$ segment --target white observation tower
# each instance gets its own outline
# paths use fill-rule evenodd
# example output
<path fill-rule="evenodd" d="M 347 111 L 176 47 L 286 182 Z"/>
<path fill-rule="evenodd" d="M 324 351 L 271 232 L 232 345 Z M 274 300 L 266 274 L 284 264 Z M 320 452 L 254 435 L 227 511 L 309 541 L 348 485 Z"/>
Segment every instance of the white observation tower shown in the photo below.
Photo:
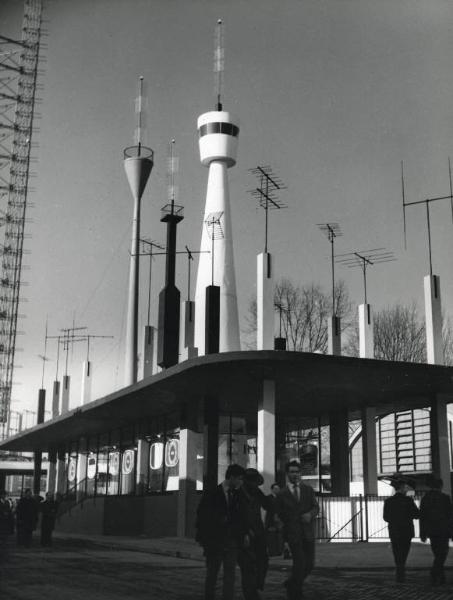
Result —
<path fill-rule="evenodd" d="M 223 352 L 240 350 L 239 325 L 234 264 L 232 231 L 230 209 L 227 169 L 235 165 L 239 131 L 238 121 L 230 113 L 223 110 L 221 102 L 221 93 L 224 63 L 224 51 L 222 37 L 222 23 L 220 19 L 217 24 L 214 62 L 217 101 L 216 110 L 202 114 L 198 119 L 199 146 L 201 163 L 209 168 L 207 191 L 203 224 L 212 213 L 221 213 L 220 221 L 223 237 L 215 241 L 215 261 L 211 255 L 212 245 L 208 229 L 203 225 L 195 297 L 195 342 L 199 355 L 205 355 L 205 304 L 206 287 L 212 285 L 220 286 L 220 314 L 219 351 Z"/>

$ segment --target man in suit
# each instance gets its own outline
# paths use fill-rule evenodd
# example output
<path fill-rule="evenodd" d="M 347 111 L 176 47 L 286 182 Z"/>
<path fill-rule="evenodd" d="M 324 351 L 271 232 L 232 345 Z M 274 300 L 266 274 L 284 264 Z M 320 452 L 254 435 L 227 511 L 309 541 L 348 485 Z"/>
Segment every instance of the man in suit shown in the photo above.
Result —
<path fill-rule="evenodd" d="M 414 537 L 414 527 L 413 520 L 419 518 L 419 511 L 413 499 L 407 496 L 410 487 L 407 481 L 401 478 L 395 478 L 391 484 L 395 490 L 395 494 L 384 501 L 383 518 L 388 524 L 389 535 L 391 542 L 396 568 L 396 582 L 404 582 L 405 578 L 405 565 L 409 552 L 412 538 Z"/>
<path fill-rule="evenodd" d="M 434 559 L 430 573 L 432 585 L 437 585 L 445 583 L 444 564 L 449 551 L 449 539 L 453 537 L 453 508 L 450 496 L 442 492 L 443 483 L 441 479 L 432 477 L 429 483 L 430 489 L 421 500 L 420 511 L 420 538 L 423 543 L 429 538 Z"/>
<path fill-rule="evenodd" d="M 276 512 L 283 525 L 283 541 L 289 545 L 293 561 L 291 577 L 285 582 L 288 600 L 301 600 L 304 580 L 312 570 L 314 565 L 315 546 L 314 537 L 314 520 L 319 511 L 319 506 L 312 488 L 301 482 L 301 466 L 297 460 L 292 460 L 286 466 L 286 471 L 288 483 L 278 494 L 276 500 Z"/>
<path fill-rule="evenodd" d="M 245 471 L 240 465 L 232 464 L 227 468 L 224 481 L 213 490 L 205 490 L 197 510 L 196 539 L 203 548 L 206 559 L 205 600 L 214 600 L 216 583 L 221 564 L 223 566 L 223 585 L 222 600 L 233 600 L 234 594 L 235 571 L 240 549 L 250 544 L 248 517 L 248 511 L 244 494 L 240 493 Z"/>

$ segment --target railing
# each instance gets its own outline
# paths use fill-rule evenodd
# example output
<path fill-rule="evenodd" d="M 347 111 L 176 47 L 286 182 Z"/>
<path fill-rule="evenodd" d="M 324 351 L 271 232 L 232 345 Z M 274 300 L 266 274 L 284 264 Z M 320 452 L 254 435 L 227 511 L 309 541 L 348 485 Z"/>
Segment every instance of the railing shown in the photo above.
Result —
<path fill-rule="evenodd" d="M 383 508 L 386 497 L 370 496 L 362 496 L 340 497 L 323 496 L 318 498 L 320 510 L 316 522 L 315 535 L 317 539 L 329 542 L 334 541 L 359 541 L 364 542 L 388 539 L 388 531 L 387 524 L 383 519 Z M 414 523 L 416 538 L 419 534 L 418 522 L 416 519 Z M 418 505 L 419 500 L 416 496 L 415 500 Z"/>

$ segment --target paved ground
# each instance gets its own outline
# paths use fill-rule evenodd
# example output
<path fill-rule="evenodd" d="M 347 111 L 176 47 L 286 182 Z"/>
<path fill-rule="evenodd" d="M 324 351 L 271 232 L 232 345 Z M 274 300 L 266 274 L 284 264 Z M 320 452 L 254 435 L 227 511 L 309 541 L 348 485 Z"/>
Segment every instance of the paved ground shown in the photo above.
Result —
<path fill-rule="evenodd" d="M 124 538 L 69 537 L 61 535 L 56 538 L 53 549 L 42 549 L 36 544 L 29 549 L 18 549 L 10 539 L 7 553 L 0 565 L 0 598 L 7 600 L 128 600 L 202 600 L 202 587 L 205 567 L 198 549 L 191 541 L 173 539 L 155 540 Z M 394 584 L 388 544 L 319 544 L 318 549 L 318 566 L 306 584 L 306 600 L 420 600 L 451 600 L 453 596 L 453 567 L 449 567 L 447 575 L 452 584 L 433 589 L 428 583 L 429 548 L 418 544 L 413 546 L 408 573 L 408 583 Z M 285 600 L 282 585 L 289 562 L 273 558 L 267 580 L 264 600 Z M 449 565 L 453 563 L 453 550 L 449 557 Z M 236 598 L 242 598 L 238 584 Z"/>

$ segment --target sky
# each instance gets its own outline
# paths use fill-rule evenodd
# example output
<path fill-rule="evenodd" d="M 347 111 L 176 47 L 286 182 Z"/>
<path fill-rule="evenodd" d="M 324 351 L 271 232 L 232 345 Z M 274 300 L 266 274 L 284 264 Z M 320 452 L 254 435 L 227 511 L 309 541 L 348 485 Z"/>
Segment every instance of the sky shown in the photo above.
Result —
<path fill-rule="evenodd" d="M 24 280 L 13 392 L 12 410 L 35 410 L 41 381 L 46 319 L 50 336 L 75 324 L 91 335 L 114 336 L 110 339 L 93 339 L 89 351 L 94 366 L 93 397 L 99 397 L 122 387 L 129 255 L 133 203 L 122 163 L 124 147 L 134 144 L 134 103 L 139 75 L 145 78 L 147 99 L 145 141 L 155 152 L 155 165 L 142 201 L 142 235 L 163 244 L 166 227 L 160 221 L 160 209 L 166 202 L 168 142 L 174 137 L 179 158 L 179 203 L 185 206 L 185 218 L 178 228 L 178 247 L 199 248 L 208 170 L 199 163 L 196 123 L 199 114 L 214 109 L 213 45 L 216 19 L 224 19 L 226 56 L 224 107 L 240 118 L 238 162 L 229 172 L 239 310 L 243 330 L 249 302 L 255 293 L 256 254 L 263 250 L 264 215 L 248 192 L 257 184 L 248 169 L 269 164 L 287 186 L 279 197 L 289 208 L 270 214 L 269 248 L 275 259 L 277 277 L 289 277 L 299 284 L 318 283 L 330 290 L 330 246 L 316 224 L 338 221 L 344 235 L 337 239 L 336 254 L 385 247 L 397 260 L 368 270 L 368 300 L 376 311 L 396 303 L 416 303 L 423 311 L 423 278 L 428 272 L 426 217 L 423 207 L 407 208 L 407 246 L 404 250 L 400 166 L 404 160 L 407 203 L 449 194 L 448 156 L 453 157 L 453 34 L 453 6 L 449 0 L 144 0 L 50 0 L 45 3 L 45 48 L 42 53 L 35 157 L 26 246 Z M 449 200 L 432 203 L 431 216 L 434 273 L 440 275 L 443 311 L 453 317 L 453 276 L 451 266 L 453 227 Z M 0 32 L 12 38 L 20 38 L 23 0 L 3 0 L 0 7 Z M 72 386 L 71 408 L 79 404 L 81 368 L 87 344 L 76 344 L 68 359 Z M 363 302 L 361 270 L 337 267 L 336 272 L 346 283 L 353 303 Z M 154 259 L 152 287 L 152 325 L 157 319 L 157 296 L 164 283 L 164 259 Z M 48 340 L 44 381 L 49 404 L 56 367 L 56 341 Z M 141 273 L 141 327 L 146 323 L 148 258 L 144 258 Z M 178 258 L 177 283 L 185 300 L 187 281 L 186 260 Z"/>

